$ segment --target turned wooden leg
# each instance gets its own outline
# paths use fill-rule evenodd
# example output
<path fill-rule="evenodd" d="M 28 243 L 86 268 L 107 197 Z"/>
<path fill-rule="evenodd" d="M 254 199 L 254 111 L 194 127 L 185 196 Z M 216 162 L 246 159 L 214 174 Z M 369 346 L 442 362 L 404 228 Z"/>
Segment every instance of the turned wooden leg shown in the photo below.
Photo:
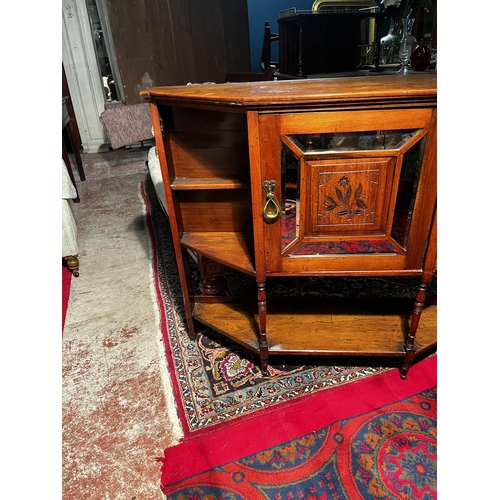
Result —
<path fill-rule="evenodd" d="M 78 255 L 74 255 L 70 256 L 65 256 L 64 258 L 66 261 L 69 269 L 73 274 L 76 277 L 80 276 L 79 275 L 79 262 Z"/>
<path fill-rule="evenodd" d="M 224 277 L 225 267 L 221 264 L 212 260 L 202 256 L 198 256 L 198 265 L 200 272 L 201 279 L 200 282 L 200 288 L 203 294 L 208 295 L 219 295 L 226 290 L 227 283 Z"/>
<path fill-rule="evenodd" d="M 193 320 L 194 296 L 194 286 L 191 275 L 190 268 L 189 256 L 197 263 L 200 274 L 200 282 L 199 286 L 203 295 L 219 295 L 226 290 L 226 281 L 223 275 L 227 269 L 223 265 L 185 248 L 181 248 L 183 264 L 183 270 L 179 270 L 184 279 L 181 279 L 181 287 L 183 290 L 183 297 L 185 309 L 187 331 L 191 340 L 196 340 L 196 333 L 195 324 Z"/>
<path fill-rule="evenodd" d="M 219 263 L 201 255 L 191 251 L 192 250 L 187 250 L 188 253 L 197 264 L 200 274 L 200 284 L 199 284 L 201 292 L 205 295 L 220 295 L 226 290 L 227 284 L 224 275 L 226 268 L 225 266 Z"/>
<path fill-rule="evenodd" d="M 410 327 L 404 346 L 406 353 L 400 373 L 402 379 L 406 379 L 409 369 L 415 358 L 415 338 L 421 315 L 424 305 L 428 286 L 432 279 L 436 271 L 437 259 L 437 215 L 435 214 L 432 222 L 431 233 L 429 240 L 430 244 L 428 248 L 424 261 L 423 272 L 421 282 L 418 287 L 413 310 Z"/>
<path fill-rule="evenodd" d="M 259 324 L 260 328 L 259 337 L 259 349 L 261 368 L 263 376 L 268 376 L 268 359 L 269 355 L 267 337 L 266 331 L 267 327 L 266 323 L 267 317 L 267 303 L 266 298 L 265 283 L 257 283 Z"/>
<path fill-rule="evenodd" d="M 415 339 L 416 333 L 425 301 L 426 293 L 428 285 L 427 283 L 421 283 L 418 287 L 417 294 L 414 302 L 414 306 L 411 321 L 410 329 L 407 336 L 404 348 L 406 352 L 402 367 L 400 373 L 402 379 L 406 379 L 410 367 L 414 360 L 415 354 Z"/>
<path fill-rule="evenodd" d="M 185 311 L 186 326 L 189 337 L 193 342 L 196 338 L 196 331 L 192 315 L 194 306 L 194 302 L 192 298 L 194 295 L 193 283 L 191 277 L 189 258 L 189 251 L 184 248 L 180 248 L 183 266 L 179 266 L 179 275 L 181 286 Z"/>

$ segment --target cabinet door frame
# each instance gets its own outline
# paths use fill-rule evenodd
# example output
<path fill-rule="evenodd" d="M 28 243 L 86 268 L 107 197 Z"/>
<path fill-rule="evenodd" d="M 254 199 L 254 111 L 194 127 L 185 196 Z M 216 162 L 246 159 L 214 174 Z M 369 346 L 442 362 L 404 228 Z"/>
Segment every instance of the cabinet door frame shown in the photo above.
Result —
<path fill-rule="evenodd" d="M 361 158 L 377 158 L 385 155 L 398 158 L 393 172 L 396 180 L 400 175 L 403 152 L 425 137 L 425 143 L 418 186 L 415 196 L 415 207 L 408 236 L 408 245 L 404 248 L 392 241 L 399 252 L 387 254 L 344 254 L 289 257 L 281 253 L 281 222 L 269 223 L 262 222 L 266 275 L 273 275 L 412 275 L 421 273 L 437 197 L 436 150 L 436 108 L 408 108 L 402 109 L 360 110 L 350 111 L 327 111 L 266 114 L 259 115 L 260 155 L 261 182 L 272 179 L 277 182 L 275 197 L 280 201 L 282 196 L 281 175 L 281 145 L 288 135 L 319 134 L 381 130 L 398 130 L 417 129 L 421 130 L 413 139 L 403 146 L 398 154 L 378 150 L 335 154 L 334 158 L 352 158 L 357 155 Z M 384 201 L 394 208 L 396 200 L 395 182 L 388 200 Z M 255 190 L 260 190 L 261 207 L 266 199 L 266 194 L 262 186 L 257 186 Z M 390 208 L 386 228 L 391 227 L 393 214 Z M 320 239 L 328 240 L 333 238 L 320 236 Z M 309 176 L 301 174 L 302 178 L 308 180 Z M 306 196 L 312 195 L 306 187 Z M 382 236 L 388 239 L 387 230 Z"/>

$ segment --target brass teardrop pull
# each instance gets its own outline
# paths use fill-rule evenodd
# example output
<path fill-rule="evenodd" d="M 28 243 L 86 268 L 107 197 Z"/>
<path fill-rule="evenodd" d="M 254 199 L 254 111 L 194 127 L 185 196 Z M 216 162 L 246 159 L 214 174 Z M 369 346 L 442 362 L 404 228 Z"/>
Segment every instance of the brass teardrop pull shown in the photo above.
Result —
<path fill-rule="evenodd" d="M 265 221 L 269 223 L 272 223 L 279 219 L 281 213 L 281 209 L 275 198 L 276 180 L 267 181 L 267 180 L 263 182 L 263 187 L 266 193 L 266 200 L 262 208 L 262 214 Z"/>

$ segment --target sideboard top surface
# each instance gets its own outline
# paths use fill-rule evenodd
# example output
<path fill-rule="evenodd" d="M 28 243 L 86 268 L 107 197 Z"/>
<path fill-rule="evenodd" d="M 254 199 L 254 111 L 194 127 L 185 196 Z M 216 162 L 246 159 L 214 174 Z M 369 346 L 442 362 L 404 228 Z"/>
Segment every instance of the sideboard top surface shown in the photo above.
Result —
<path fill-rule="evenodd" d="M 169 105 L 187 106 L 206 105 L 259 110 L 271 107 L 284 109 L 298 104 L 315 107 L 320 106 L 336 105 L 348 102 L 384 101 L 388 100 L 437 102 L 437 74 L 422 73 L 406 75 L 386 75 L 315 79 L 213 84 L 201 84 L 181 86 L 168 86 L 154 87 L 143 91 L 139 94 L 147 100 L 159 101 Z"/>

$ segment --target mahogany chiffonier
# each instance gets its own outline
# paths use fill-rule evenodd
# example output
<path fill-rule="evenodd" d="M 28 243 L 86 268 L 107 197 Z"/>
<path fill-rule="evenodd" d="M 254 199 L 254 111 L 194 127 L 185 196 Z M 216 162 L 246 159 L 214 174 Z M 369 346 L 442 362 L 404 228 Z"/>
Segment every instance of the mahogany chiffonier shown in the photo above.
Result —
<path fill-rule="evenodd" d="M 141 96 L 149 101 L 184 301 L 188 331 L 195 338 L 194 319 L 223 334 L 259 356 L 262 372 L 267 375 L 270 356 L 294 354 L 401 358 L 400 374 L 403 379 L 417 356 L 437 345 L 437 301 L 426 301 L 426 292 L 436 270 L 436 231 L 437 170 L 436 148 L 437 83 L 435 73 L 402 75 L 157 87 L 141 92 Z M 308 299 L 274 298 L 266 295 L 266 278 L 299 276 L 375 276 L 418 276 L 414 299 Z M 187 254 L 198 255 L 222 268 L 232 268 L 256 278 L 256 297 L 211 296 L 193 292 Z"/>

